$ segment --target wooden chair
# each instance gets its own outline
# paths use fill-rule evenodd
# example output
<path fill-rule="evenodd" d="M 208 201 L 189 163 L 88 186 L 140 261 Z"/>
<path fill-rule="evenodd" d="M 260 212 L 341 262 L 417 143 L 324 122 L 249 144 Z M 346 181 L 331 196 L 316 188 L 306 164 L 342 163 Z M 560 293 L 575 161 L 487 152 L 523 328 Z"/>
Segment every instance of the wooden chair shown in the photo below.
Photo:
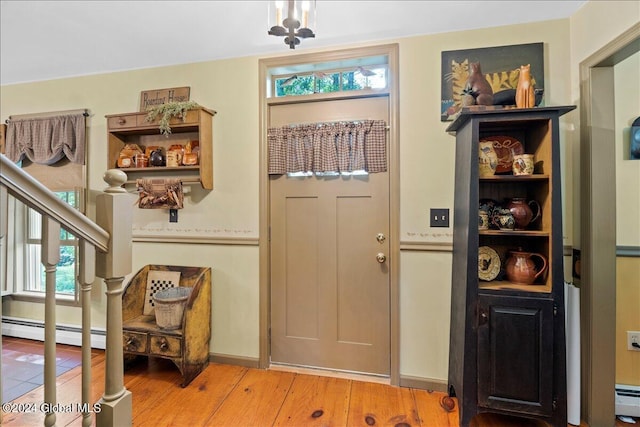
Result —
<path fill-rule="evenodd" d="M 172 360 L 179 369 L 183 378 L 182 387 L 186 387 L 209 363 L 209 346 L 211 334 L 211 269 L 207 267 L 194 267 L 159 265 L 145 265 L 131 280 L 124 289 L 122 305 L 123 309 L 123 348 L 126 362 L 138 356 L 158 357 Z M 175 286 L 193 287 L 193 290 L 187 300 L 182 317 L 181 326 L 177 329 L 162 329 L 156 323 L 155 314 L 148 308 L 153 305 L 152 295 L 161 289 Z"/>

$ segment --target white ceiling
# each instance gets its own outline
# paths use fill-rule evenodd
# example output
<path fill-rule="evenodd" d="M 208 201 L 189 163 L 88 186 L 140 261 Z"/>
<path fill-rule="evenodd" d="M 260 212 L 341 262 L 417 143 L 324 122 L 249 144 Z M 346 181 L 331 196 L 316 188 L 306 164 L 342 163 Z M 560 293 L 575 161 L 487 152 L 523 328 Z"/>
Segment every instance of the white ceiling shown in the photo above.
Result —
<path fill-rule="evenodd" d="M 315 48 L 343 45 L 355 42 L 383 40 L 422 34 L 430 34 L 555 19 L 567 18 L 578 10 L 587 0 L 525 1 L 368 1 L 364 0 L 346 1 L 317 0 L 317 26 L 315 39 L 305 39 L 294 51 L 288 48 L 281 37 L 268 36 L 267 31 L 267 1 L 32 1 L 0 0 L 0 84 L 3 85 L 101 73 L 262 54 L 292 54 Z"/>

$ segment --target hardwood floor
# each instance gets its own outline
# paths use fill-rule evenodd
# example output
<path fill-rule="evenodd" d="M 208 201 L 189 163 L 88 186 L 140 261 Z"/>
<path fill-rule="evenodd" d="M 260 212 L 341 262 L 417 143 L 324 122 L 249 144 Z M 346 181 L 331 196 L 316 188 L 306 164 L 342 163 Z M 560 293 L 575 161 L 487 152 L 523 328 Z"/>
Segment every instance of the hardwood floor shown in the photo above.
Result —
<path fill-rule="evenodd" d="M 44 350 L 41 342 L 2 337 L 2 403 L 11 401 L 40 386 L 43 382 Z M 56 375 L 59 375 L 81 364 L 81 352 L 79 347 L 59 344 L 56 355 Z"/>
<path fill-rule="evenodd" d="M 458 425 L 457 401 L 451 410 L 447 410 L 446 394 L 415 389 L 395 387 L 373 382 L 303 374 L 278 370 L 261 370 L 229 365 L 211 364 L 186 388 L 180 388 L 181 377 L 176 367 L 168 360 L 142 358 L 125 371 L 125 386 L 133 395 L 133 426 L 142 426 L 383 426 L 406 427 L 410 426 L 451 427 Z M 80 402 L 80 366 L 59 376 L 57 382 L 58 403 L 75 404 Z M 92 401 L 98 401 L 104 386 L 104 352 L 94 350 L 92 360 Z M 33 413 L 3 413 L 2 426 L 43 426 L 44 414 L 37 411 Z M 475 419 L 474 427 L 525 427 L 539 425 L 530 421 L 490 416 Z M 81 421 L 79 412 L 57 413 L 57 426 L 81 426 Z M 11 402 L 17 404 L 30 404 L 43 402 L 43 388 L 40 387 Z"/>

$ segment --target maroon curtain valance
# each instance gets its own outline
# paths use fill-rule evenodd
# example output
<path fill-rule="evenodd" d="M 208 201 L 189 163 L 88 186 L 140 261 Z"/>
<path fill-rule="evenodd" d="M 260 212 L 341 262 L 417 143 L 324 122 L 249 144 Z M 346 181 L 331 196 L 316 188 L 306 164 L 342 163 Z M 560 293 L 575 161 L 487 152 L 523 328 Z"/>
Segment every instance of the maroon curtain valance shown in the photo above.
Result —
<path fill-rule="evenodd" d="M 339 173 L 363 170 L 371 173 L 387 171 L 386 136 L 386 123 L 381 120 L 364 120 L 362 121 L 331 123 L 320 123 L 272 128 L 268 129 L 269 174 L 282 174 L 300 172 L 335 172 Z"/>
<path fill-rule="evenodd" d="M 85 137 L 86 131 L 85 118 L 83 114 L 64 115 L 35 118 L 16 119 L 11 118 L 7 126 L 6 143 L 6 156 L 11 160 L 16 163 L 26 157 L 32 162 L 40 164 L 51 165 L 65 157 L 74 163 L 85 164 Z"/>

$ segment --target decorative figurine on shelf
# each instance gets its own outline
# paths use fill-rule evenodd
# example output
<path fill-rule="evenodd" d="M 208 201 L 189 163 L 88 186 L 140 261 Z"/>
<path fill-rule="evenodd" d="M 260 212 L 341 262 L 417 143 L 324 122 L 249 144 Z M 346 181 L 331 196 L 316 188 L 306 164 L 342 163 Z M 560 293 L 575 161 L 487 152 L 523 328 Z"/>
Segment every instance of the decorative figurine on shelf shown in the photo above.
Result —
<path fill-rule="evenodd" d="M 531 108 L 535 107 L 536 103 L 534 87 L 530 71 L 530 64 L 520 66 L 520 71 L 519 78 L 516 90 L 515 103 L 518 108 Z"/>
<path fill-rule="evenodd" d="M 119 157 L 117 161 L 117 168 L 127 168 L 135 166 L 135 158 L 138 154 L 142 154 L 142 150 L 138 145 L 133 143 L 129 143 L 124 145 L 119 154 Z"/>
<path fill-rule="evenodd" d="M 493 105 L 493 91 L 491 86 L 482 72 L 479 61 L 474 63 L 470 63 L 470 70 L 469 75 L 465 89 L 465 92 L 471 93 L 475 99 L 475 104 L 488 106 Z"/>

